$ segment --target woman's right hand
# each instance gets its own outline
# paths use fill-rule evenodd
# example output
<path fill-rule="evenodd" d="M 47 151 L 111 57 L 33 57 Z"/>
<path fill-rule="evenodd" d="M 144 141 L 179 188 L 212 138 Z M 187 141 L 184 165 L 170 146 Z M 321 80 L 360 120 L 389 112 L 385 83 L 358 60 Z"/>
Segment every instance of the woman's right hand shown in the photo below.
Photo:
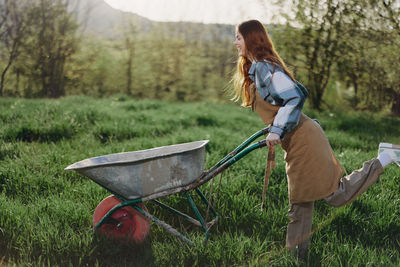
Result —
<path fill-rule="evenodd" d="M 275 133 L 269 133 L 267 137 L 266 138 L 266 143 L 269 149 L 270 148 L 271 148 L 276 145 L 281 143 L 281 140 L 279 135 Z"/>

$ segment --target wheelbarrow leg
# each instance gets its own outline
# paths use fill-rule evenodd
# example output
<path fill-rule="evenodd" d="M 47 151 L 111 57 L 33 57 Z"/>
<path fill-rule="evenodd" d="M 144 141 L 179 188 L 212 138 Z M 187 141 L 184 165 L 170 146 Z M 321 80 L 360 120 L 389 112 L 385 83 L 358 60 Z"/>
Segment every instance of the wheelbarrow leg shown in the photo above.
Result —
<path fill-rule="evenodd" d="M 211 204 L 207 199 L 199 188 L 197 188 L 195 189 L 198 194 L 201 198 L 203 202 L 211 211 L 214 217 L 215 218 L 208 222 L 207 221 L 207 214 L 206 216 L 205 223 L 207 227 L 207 229 L 210 229 L 218 220 L 218 215 L 217 213 Z M 205 242 L 207 241 L 206 239 Z"/>
<path fill-rule="evenodd" d="M 142 214 L 153 221 L 156 224 L 160 226 L 173 235 L 182 240 L 191 246 L 194 246 L 193 242 L 192 242 L 187 238 L 170 225 L 160 220 L 154 216 L 147 212 L 143 210 L 139 207 L 137 206 L 133 206 L 134 210 L 135 209 Z"/>
<path fill-rule="evenodd" d="M 200 213 L 191 196 L 186 192 L 185 193 L 191 207 L 195 213 L 201 224 L 203 229 L 204 230 L 206 234 L 206 239 L 205 237 L 204 243 L 206 243 L 209 237 L 210 232 L 209 231 L 208 227 L 207 227 L 203 218 Z"/>
<path fill-rule="evenodd" d="M 195 189 L 198 194 L 201 198 L 204 203 L 208 206 L 209 206 L 212 213 L 213 213 L 214 217 L 218 217 L 218 215 L 214 208 L 213 209 L 213 205 L 212 207 L 209 202 L 202 192 L 199 188 L 197 188 Z"/>
<path fill-rule="evenodd" d="M 202 226 L 200 222 L 189 216 L 188 215 L 181 212 L 161 202 L 156 200 L 151 200 L 155 203 L 165 209 L 166 209 L 171 212 L 183 217 L 185 219 L 195 225 L 199 227 L 201 227 Z"/>

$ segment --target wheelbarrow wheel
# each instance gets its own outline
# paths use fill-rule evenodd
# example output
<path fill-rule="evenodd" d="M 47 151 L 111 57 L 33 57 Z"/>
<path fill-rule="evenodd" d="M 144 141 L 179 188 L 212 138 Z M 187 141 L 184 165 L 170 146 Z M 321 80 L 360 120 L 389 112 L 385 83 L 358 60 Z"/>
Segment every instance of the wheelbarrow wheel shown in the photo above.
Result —
<path fill-rule="evenodd" d="M 97 233 L 108 238 L 115 239 L 121 241 L 140 243 L 144 241 L 150 230 L 150 220 L 130 206 L 126 206 L 117 210 L 97 229 Z M 94 228 L 100 220 L 115 206 L 121 203 L 122 201 L 113 195 L 111 195 L 100 202 L 96 208 L 93 217 L 92 224 Z M 146 207 L 140 202 L 138 205 L 143 210 L 147 211 Z"/>

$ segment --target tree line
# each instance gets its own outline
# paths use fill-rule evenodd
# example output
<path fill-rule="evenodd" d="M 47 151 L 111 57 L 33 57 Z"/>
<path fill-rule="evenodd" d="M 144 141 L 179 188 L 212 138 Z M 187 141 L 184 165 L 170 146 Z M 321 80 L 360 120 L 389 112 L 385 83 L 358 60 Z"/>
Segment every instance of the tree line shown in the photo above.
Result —
<path fill-rule="evenodd" d="M 331 87 L 337 90 L 342 88 L 352 93 L 347 99 L 351 106 L 360 109 L 381 110 L 388 106 L 393 114 L 400 115 L 400 67 L 398 63 L 400 58 L 400 2 L 396 0 L 295 0 L 284 2 L 293 4 L 295 16 L 289 19 L 284 31 L 279 34 L 279 42 L 286 58 L 293 63 L 297 74 L 305 81 L 310 91 L 310 99 L 311 107 L 320 110 L 324 103 L 324 96 Z M 333 95 L 333 100 L 337 99 L 338 95 Z M 332 100 L 330 104 L 336 104 Z"/>
<path fill-rule="evenodd" d="M 131 16 L 124 14 L 121 19 L 118 38 L 109 38 L 87 34 L 85 30 L 85 20 L 78 18 L 76 10 L 80 0 L 0 0 L 0 96 L 41 97 L 57 98 L 65 95 L 84 94 L 98 97 L 119 93 L 130 95 L 137 98 L 156 98 L 181 101 L 216 100 L 229 100 L 230 79 L 235 68 L 236 51 L 233 45 L 234 26 L 222 29 L 216 25 L 205 28 L 200 32 L 190 23 L 161 23 L 144 32 Z M 400 3 L 395 0 L 279 0 L 280 5 L 291 4 L 294 16 L 288 16 L 286 25 L 269 25 L 268 29 L 279 53 L 293 70 L 296 76 L 310 91 L 309 103 L 312 108 L 321 109 L 327 106 L 334 107 L 343 103 L 352 108 L 374 110 L 390 110 L 393 114 L 400 115 L 400 38 Z M 228 30 L 228 38 L 220 33 Z"/>

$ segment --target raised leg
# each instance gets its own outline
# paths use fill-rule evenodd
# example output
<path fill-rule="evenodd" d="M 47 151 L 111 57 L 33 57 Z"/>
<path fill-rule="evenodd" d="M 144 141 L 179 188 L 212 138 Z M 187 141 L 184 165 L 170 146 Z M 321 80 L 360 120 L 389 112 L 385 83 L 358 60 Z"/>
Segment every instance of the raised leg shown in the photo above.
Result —
<path fill-rule="evenodd" d="M 373 159 L 364 163 L 362 168 L 342 178 L 339 183 L 339 188 L 332 194 L 325 198 L 325 201 L 329 204 L 335 207 L 339 207 L 349 203 L 353 201 L 356 197 L 364 192 L 368 187 L 372 185 L 383 172 L 382 165 L 378 159 Z"/>

